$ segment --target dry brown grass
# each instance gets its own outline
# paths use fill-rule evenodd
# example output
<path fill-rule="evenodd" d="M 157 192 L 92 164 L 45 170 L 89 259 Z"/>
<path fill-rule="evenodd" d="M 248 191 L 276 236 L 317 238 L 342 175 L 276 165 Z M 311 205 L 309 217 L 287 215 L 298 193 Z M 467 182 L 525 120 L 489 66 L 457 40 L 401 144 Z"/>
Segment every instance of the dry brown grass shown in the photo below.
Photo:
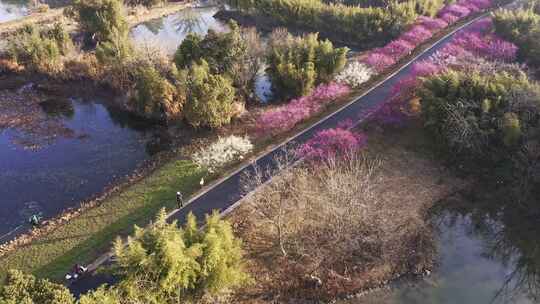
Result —
<path fill-rule="evenodd" d="M 245 242 L 248 260 L 248 267 L 256 283 L 239 292 L 236 301 L 245 303 L 290 302 L 294 299 L 308 302 L 318 299 L 330 299 L 381 285 L 392 279 L 407 273 L 420 274 L 431 267 L 435 252 L 431 227 L 426 218 L 425 211 L 435 202 L 462 186 L 461 182 L 419 153 L 406 148 L 414 138 L 397 141 L 391 137 L 375 135 L 371 147 L 364 155 L 345 162 L 328 164 L 315 168 L 302 167 L 285 172 L 258 191 L 229 216 L 238 234 Z"/>

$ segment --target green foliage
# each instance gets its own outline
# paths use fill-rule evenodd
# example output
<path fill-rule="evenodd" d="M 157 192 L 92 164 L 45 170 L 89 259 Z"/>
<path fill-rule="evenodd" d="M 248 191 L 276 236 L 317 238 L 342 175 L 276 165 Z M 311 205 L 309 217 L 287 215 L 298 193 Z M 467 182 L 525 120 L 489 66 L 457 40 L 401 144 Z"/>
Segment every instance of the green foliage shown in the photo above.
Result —
<path fill-rule="evenodd" d="M 28 69 L 44 72 L 50 71 L 54 72 L 60 69 L 61 55 L 65 55 L 73 46 L 69 35 L 61 23 L 57 23 L 50 28 L 46 27 L 39 30 L 33 25 L 27 25 L 17 32 L 14 36 L 9 38 L 8 43 L 8 55 L 19 63 L 25 65 Z"/>
<path fill-rule="evenodd" d="M 145 116 L 158 119 L 162 119 L 168 110 L 175 101 L 175 87 L 169 82 L 152 66 L 147 65 L 138 68 L 135 74 L 135 88 L 136 94 L 134 98 L 134 105 L 136 112 Z M 177 106 L 181 108 L 181 104 Z"/>
<path fill-rule="evenodd" d="M 411 1 L 414 3 L 415 7 L 415 11 L 420 15 L 431 16 L 431 17 L 435 16 L 440 9 L 445 5 L 445 1 L 443 0 L 417 0 L 415 1 Z"/>
<path fill-rule="evenodd" d="M 71 8 L 66 11 L 68 15 L 78 21 L 82 31 L 90 35 L 94 35 L 96 40 L 100 42 L 110 41 L 114 40 L 114 30 L 123 35 L 128 32 L 128 24 L 125 17 L 123 5 L 121 0 L 76 0 Z"/>
<path fill-rule="evenodd" d="M 527 10 L 502 10 L 495 13 L 493 19 L 495 31 L 500 37 L 514 43 L 519 47 L 518 51 L 518 55 L 521 60 L 525 60 L 533 66 L 540 67 L 540 14 L 534 12 L 532 8 Z"/>
<path fill-rule="evenodd" d="M 511 75 L 501 72 L 490 75 L 481 75 L 477 73 L 468 73 L 449 71 L 440 75 L 431 77 L 425 80 L 418 94 L 421 98 L 422 106 L 422 113 L 426 127 L 435 139 L 439 140 L 447 154 L 468 159 L 494 163 L 506 158 L 513 151 L 519 150 L 520 146 L 534 134 L 540 122 L 538 111 L 540 104 L 540 91 L 537 85 L 530 82 L 525 74 L 517 75 Z"/>
<path fill-rule="evenodd" d="M 177 223 L 166 223 L 166 212 L 162 209 L 152 226 L 147 229 L 141 229 L 136 226 L 134 236 L 128 239 L 128 245 L 124 246 L 120 239 L 115 243 L 115 252 L 117 259 L 115 273 L 122 279 L 115 292 L 120 295 L 121 303 L 131 303 L 135 299 L 138 303 L 173 304 L 200 297 L 207 294 L 216 295 L 247 282 L 248 276 L 243 272 L 241 242 L 234 237 L 230 224 L 220 219 L 217 213 L 206 217 L 206 224 L 202 230 L 198 230 L 195 218 L 191 213 L 188 217 L 185 229 L 178 228 Z M 99 299 L 105 298 L 113 303 L 117 299 L 116 295 L 111 296 L 102 290 L 92 297 Z M 98 303 L 90 301 L 82 304 Z"/>
<path fill-rule="evenodd" d="M 24 274 L 17 270 L 9 270 L 5 284 L 0 291 L 0 303 L 5 304 L 32 304 L 36 303 L 43 304 L 66 304 L 75 303 L 75 300 L 67 288 L 62 285 L 53 283 L 44 279 L 37 279 L 33 276 Z"/>
<path fill-rule="evenodd" d="M 240 34 L 240 29 L 234 21 L 229 22 L 230 31 L 226 33 L 219 33 L 210 29 L 204 39 L 194 34 L 189 34 L 179 47 L 175 54 L 175 63 L 179 69 L 183 69 L 189 67 L 192 63 L 196 63 L 200 64 L 201 60 L 205 60 L 208 64 L 211 72 L 219 74 L 230 73 L 235 63 L 243 57 L 246 52 L 246 45 Z"/>
<path fill-rule="evenodd" d="M 117 290 L 113 288 L 108 289 L 104 287 L 101 287 L 96 290 L 81 296 L 80 300 L 79 300 L 78 304 L 121 304 L 121 298 Z"/>
<path fill-rule="evenodd" d="M 417 16 L 415 3 L 409 2 L 398 3 L 394 1 L 383 7 L 368 7 L 348 6 L 341 4 L 326 4 L 319 0 L 229 0 L 230 5 L 247 12 L 261 14 L 285 25 L 298 26 L 322 33 L 326 36 L 360 45 L 365 48 L 380 45 L 398 36 L 404 27 L 413 22 Z"/>
<path fill-rule="evenodd" d="M 435 16 L 438 11 L 447 3 L 443 0 L 409 0 L 408 3 L 413 6 L 416 12 L 421 15 L 431 16 Z M 392 1 L 384 0 L 324 0 L 323 2 L 327 4 L 343 4 L 349 6 L 357 6 L 365 8 L 372 7 L 377 7 L 384 8 L 388 6 Z"/>
<path fill-rule="evenodd" d="M 187 121 L 194 127 L 208 127 L 215 128 L 230 123 L 234 110 L 233 105 L 235 93 L 231 80 L 221 75 L 211 73 L 208 65 L 204 59 L 201 59 L 201 64 L 192 64 L 189 69 L 187 79 L 186 103 L 184 109 L 184 115 Z"/>
<path fill-rule="evenodd" d="M 199 61 L 202 57 L 201 43 L 203 39 L 198 35 L 193 33 L 189 33 L 179 46 L 174 56 L 174 60 L 176 65 L 178 69 L 183 69 L 188 67 L 194 62 Z"/>
<path fill-rule="evenodd" d="M 128 32 L 121 32 L 114 28 L 111 32 L 110 40 L 104 41 L 99 43 L 96 48 L 96 56 L 99 62 L 106 65 L 112 65 L 124 63 L 128 58 L 132 55 L 133 51 L 131 43 L 129 39 Z"/>
<path fill-rule="evenodd" d="M 273 33 L 270 39 L 268 52 L 266 60 L 268 65 L 267 72 L 272 81 L 273 90 L 275 95 L 285 97 L 298 96 L 308 94 L 318 83 L 329 81 L 335 73 L 343 68 L 346 62 L 347 48 L 334 48 L 331 42 L 327 40 L 323 41 L 318 40 L 318 34 L 310 34 L 303 37 L 294 37 L 288 33 L 279 31 Z"/>

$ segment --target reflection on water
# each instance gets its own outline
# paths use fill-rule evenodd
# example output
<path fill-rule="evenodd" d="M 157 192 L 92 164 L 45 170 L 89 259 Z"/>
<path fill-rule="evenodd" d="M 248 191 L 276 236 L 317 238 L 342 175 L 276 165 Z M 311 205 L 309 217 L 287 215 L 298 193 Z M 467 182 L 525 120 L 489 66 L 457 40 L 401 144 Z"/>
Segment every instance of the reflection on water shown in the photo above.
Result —
<path fill-rule="evenodd" d="M 0 23 L 14 20 L 24 16 L 28 14 L 27 3 L 25 2 L 0 0 Z"/>
<path fill-rule="evenodd" d="M 45 217 L 51 217 L 70 207 L 76 207 L 79 202 L 103 190 L 106 185 L 132 172 L 145 160 L 149 158 L 145 145 L 152 137 L 155 128 L 133 121 L 129 116 L 110 111 L 97 99 L 89 101 L 81 99 L 60 99 L 57 104 L 52 100 L 46 100 L 40 104 L 42 110 L 47 113 L 53 120 L 61 122 L 65 128 L 71 130 L 74 136 L 57 136 L 52 142 L 38 150 L 29 150 L 16 144 L 12 139 L 18 136 L 18 130 L 9 128 L 0 131 L 0 236 L 25 222 L 30 214 L 42 212 Z"/>
<path fill-rule="evenodd" d="M 204 36 L 210 28 L 216 31 L 223 31 L 227 30 L 227 26 L 212 16 L 220 10 L 215 5 L 210 7 L 188 8 L 177 13 L 166 17 L 143 23 L 132 29 L 131 34 L 135 42 L 140 45 L 159 45 L 171 55 L 189 33 L 196 33 Z"/>
<path fill-rule="evenodd" d="M 257 97 L 261 102 L 266 103 L 272 100 L 272 96 L 271 83 L 270 78 L 263 72 L 258 75 L 255 81 L 255 93 Z"/>
<path fill-rule="evenodd" d="M 484 303 L 513 303 L 517 304 L 540 303 L 540 221 L 538 216 L 532 216 L 530 210 L 523 210 L 506 205 L 491 201 L 482 202 L 459 199 L 461 200 L 450 202 L 437 212 L 440 232 L 438 237 L 440 257 L 439 266 L 433 274 L 418 284 L 404 284 L 389 292 L 382 291 L 357 299 L 344 302 L 349 304 L 372 303 L 388 304 L 393 303 L 449 303 L 471 304 Z"/>

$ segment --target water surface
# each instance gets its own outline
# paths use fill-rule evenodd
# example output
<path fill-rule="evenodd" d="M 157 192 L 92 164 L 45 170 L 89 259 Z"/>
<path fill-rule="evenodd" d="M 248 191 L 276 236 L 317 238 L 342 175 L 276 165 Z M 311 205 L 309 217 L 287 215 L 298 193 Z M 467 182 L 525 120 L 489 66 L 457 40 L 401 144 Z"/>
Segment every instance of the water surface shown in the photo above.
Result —
<path fill-rule="evenodd" d="M 193 33 L 203 36 L 211 29 L 220 32 L 228 30 L 225 24 L 213 17 L 220 9 L 216 6 L 208 6 L 206 7 L 197 7 L 184 9 L 175 14 L 143 23 L 135 27 L 131 31 L 131 36 L 136 44 L 144 46 L 146 45 L 151 46 L 159 45 L 163 49 L 169 54 L 173 54 L 174 52 L 188 34 Z"/>
<path fill-rule="evenodd" d="M 21 18 L 28 15 L 27 1 L 0 0 L 0 23 L 6 22 Z"/>
<path fill-rule="evenodd" d="M 46 218 L 53 217 L 68 207 L 77 207 L 80 201 L 100 192 L 110 183 L 133 172 L 142 162 L 150 158 L 145 145 L 152 137 L 152 128 L 146 125 L 142 125 L 126 115 L 108 109 L 99 97 L 89 99 L 71 98 L 62 101 L 54 100 L 46 100 L 36 111 L 41 111 L 48 117 L 29 130 L 23 130 L 11 128 L 0 130 L 0 236 L 26 223 L 30 214 L 41 213 Z"/>
<path fill-rule="evenodd" d="M 470 304 L 497 303 L 530 304 L 540 302 L 540 233 L 540 221 L 525 214 L 509 214 L 497 209 L 496 216 L 492 216 L 491 210 L 474 209 L 472 205 L 464 211 L 446 210 L 437 216 L 439 232 L 437 237 L 439 253 L 438 266 L 431 275 L 417 282 L 401 282 L 389 290 L 378 291 L 359 298 L 340 302 L 342 304 Z"/>

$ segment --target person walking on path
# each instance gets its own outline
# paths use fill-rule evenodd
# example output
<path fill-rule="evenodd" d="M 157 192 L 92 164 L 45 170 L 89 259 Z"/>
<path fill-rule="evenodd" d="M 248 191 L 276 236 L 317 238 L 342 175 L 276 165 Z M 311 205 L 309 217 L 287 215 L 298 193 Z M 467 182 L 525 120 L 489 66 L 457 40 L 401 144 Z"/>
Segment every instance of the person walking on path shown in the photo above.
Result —
<path fill-rule="evenodd" d="M 183 208 L 184 204 L 183 197 L 182 193 L 179 190 L 176 194 L 176 198 L 177 204 L 179 209 Z"/>

